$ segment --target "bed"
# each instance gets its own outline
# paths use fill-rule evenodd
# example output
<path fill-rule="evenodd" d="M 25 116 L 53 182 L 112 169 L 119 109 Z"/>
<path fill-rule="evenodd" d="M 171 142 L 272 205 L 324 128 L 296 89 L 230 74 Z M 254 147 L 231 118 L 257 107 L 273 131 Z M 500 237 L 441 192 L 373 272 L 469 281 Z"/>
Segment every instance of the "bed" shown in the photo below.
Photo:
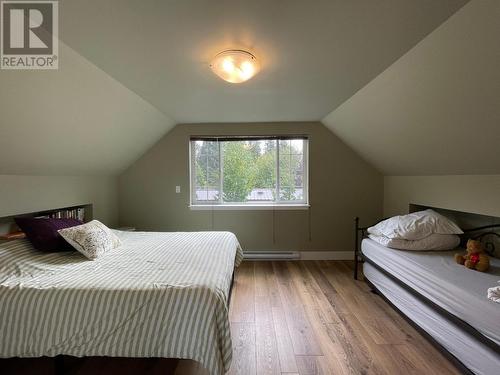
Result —
<path fill-rule="evenodd" d="M 48 253 L 35 252 L 27 240 L 15 240 L 0 245 L 0 357 L 31 357 L 68 355 L 74 356 L 151 357 L 192 359 L 199 362 L 213 374 L 222 374 L 229 370 L 232 354 L 228 309 L 233 272 L 244 256 L 234 234 L 227 232 L 158 233 L 114 231 L 124 244 L 104 257 L 91 261 L 87 260 L 78 252 Z"/>
<path fill-rule="evenodd" d="M 420 252 L 389 249 L 366 237 L 361 243 L 361 250 L 364 261 L 363 266 L 363 273 L 368 283 L 389 302 L 458 362 L 461 369 L 473 374 L 497 374 L 500 367 L 500 305 L 487 299 L 486 292 L 489 287 L 496 285 L 500 277 L 500 259 L 491 258 L 491 270 L 487 273 L 476 272 L 457 265 L 452 257 L 456 251 Z"/>

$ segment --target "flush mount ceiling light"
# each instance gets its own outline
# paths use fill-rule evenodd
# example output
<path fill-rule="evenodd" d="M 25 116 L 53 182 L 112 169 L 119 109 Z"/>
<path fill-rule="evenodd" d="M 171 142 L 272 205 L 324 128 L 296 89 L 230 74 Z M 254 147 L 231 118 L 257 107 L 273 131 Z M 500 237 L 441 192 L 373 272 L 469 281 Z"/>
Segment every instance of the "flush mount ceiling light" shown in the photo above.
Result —
<path fill-rule="evenodd" d="M 210 66 L 214 73 L 222 79 L 231 83 L 240 83 L 248 80 L 258 73 L 259 67 L 256 57 L 247 51 L 239 50 L 226 50 L 216 55 L 212 61 Z"/>

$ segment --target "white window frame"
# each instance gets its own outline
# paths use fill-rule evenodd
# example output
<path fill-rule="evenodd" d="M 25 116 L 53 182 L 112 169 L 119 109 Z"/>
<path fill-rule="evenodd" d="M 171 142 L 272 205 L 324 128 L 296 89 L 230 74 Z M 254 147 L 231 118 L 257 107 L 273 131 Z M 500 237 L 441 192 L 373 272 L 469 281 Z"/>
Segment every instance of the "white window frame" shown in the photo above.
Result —
<path fill-rule="evenodd" d="M 189 140 L 189 170 L 190 192 L 190 201 L 189 208 L 192 210 L 306 210 L 310 208 L 309 199 L 309 138 L 304 136 L 287 136 L 282 137 L 276 136 L 263 136 L 259 137 L 249 136 L 222 136 L 218 137 L 208 136 L 199 136 Z M 219 163 L 220 195 L 218 201 L 196 201 L 196 187 L 194 174 L 196 170 L 193 146 L 193 142 L 197 140 L 203 140 L 204 138 L 208 139 L 231 138 L 244 140 L 259 139 L 263 139 L 276 140 L 278 144 L 276 148 L 276 180 L 277 178 L 276 191 L 279 200 L 280 179 L 279 172 L 279 140 L 294 139 L 303 139 L 303 193 L 304 199 L 295 201 L 252 202 L 223 202 L 223 161 L 220 144 L 224 141 L 218 142 Z"/>

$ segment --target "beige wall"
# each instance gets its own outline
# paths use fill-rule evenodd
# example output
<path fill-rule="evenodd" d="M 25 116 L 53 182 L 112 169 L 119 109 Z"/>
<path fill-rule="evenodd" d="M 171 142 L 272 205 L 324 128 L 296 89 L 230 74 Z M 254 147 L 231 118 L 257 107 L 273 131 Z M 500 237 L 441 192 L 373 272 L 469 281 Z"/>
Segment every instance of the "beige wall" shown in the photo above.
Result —
<path fill-rule="evenodd" d="M 357 214 L 368 221 L 378 218 L 382 214 L 383 177 L 358 156 L 320 123 L 261 123 L 257 124 L 186 124 L 176 126 L 147 153 L 119 177 L 120 224 L 133 226 L 140 229 L 166 231 L 229 230 L 237 235 L 244 249 L 255 250 L 281 249 L 286 250 L 314 250 L 347 251 L 353 248 L 352 229 L 353 219 Z M 275 211 L 274 216 L 274 244 L 273 239 L 273 211 L 192 211 L 188 208 L 189 200 L 189 136 L 204 135 L 231 135 L 308 134 L 310 138 L 310 211 Z M 175 185 L 181 185 L 181 194 L 175 194 Z M 309 214 L 311 227 L 311 240 L 309 240 Z"/>
<path fill-rule="evenodd" d="M 11 216 L 17 214 L 32 212 L 81 204 L 93 203 L 93 217 L 111 226 L 116 226 L 118 217 L 117 182 L 116 177 L 79 177 L 55 176 L 0 175 L 0 217 Z"/>
<path fill-rule="evenodd" d="M 500 217 L 500 175 L 452 175 L 448 176 L 384 176 L 384 217 L 408 212 L 408 204 L 412 203 L 467 212 Z"/>

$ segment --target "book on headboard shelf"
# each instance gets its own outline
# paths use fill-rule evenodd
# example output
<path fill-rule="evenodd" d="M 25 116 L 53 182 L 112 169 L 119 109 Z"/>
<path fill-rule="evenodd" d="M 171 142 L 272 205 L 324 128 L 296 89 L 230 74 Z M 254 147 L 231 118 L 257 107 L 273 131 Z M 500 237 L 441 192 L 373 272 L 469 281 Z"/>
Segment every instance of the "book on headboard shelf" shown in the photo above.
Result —
<path fill-rule="evenodd" d="M 42 215 L 35 217 L 42 218 L 44 217 L 49 218 L 70 218 L 77 219 L 83 222 L 86 218 L 85 212 L 85 208 L 83 207 L 75 207 L 77 208 L 62 209 Z"/>

